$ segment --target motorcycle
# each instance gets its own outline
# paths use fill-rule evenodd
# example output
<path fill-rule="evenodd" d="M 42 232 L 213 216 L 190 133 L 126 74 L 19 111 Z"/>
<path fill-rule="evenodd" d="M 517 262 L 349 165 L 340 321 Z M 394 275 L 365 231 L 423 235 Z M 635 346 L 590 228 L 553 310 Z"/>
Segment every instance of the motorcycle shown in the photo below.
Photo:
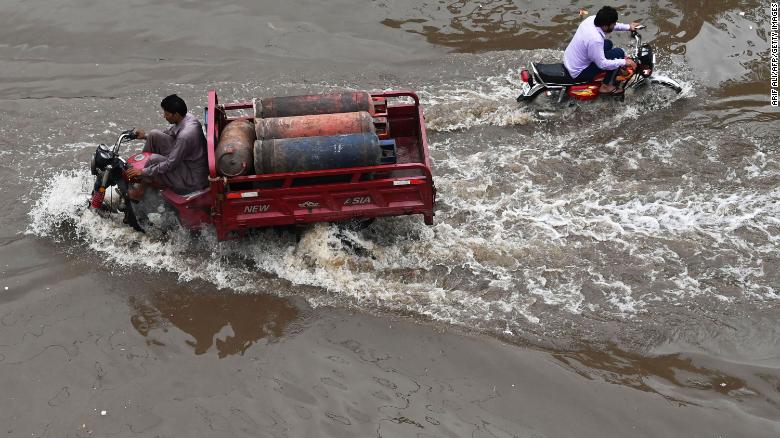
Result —
<path fill-rule="evenodd" d="M 584 81 L 572 78 L 562 63 L 549 64 L 531 63 L 528 69 L 522 69 L 520 73 L 522 94 L 517 97 L 517 102 L 530 102 L 542 92 L 555 99 L 560 103 L 569 98 L 578 101 L 590 101 L 596 99 L 599 95 L 599 89 L 606 73 L 600 73 L 590 80 Z M 649 44 L 642 44 L 642 38 L 638 31 L 645 28 L 644 24 L 640 25 L 630 32 L 636 43 L 633 59 L 638 66 L 634 69 L 626 67 L 619 72 L 616 79 L 616 86 L 624 91 L 616 94 L 623 100 L 625 90 L 638 87 L 649 83 L 662 85 L 671 89 L 678 93 L 682 92 L 682 86 L 676 81 L 665 76 L 653 74 L 656 61 L 654 52 Z"/>
<path fill-rule="evenodd" d="M 124 222 L 137 231 L 144 232 L 133 207 L 134 202 L 131 198 L 129 193 L 135 181 L 130 179 L 127 175 L 127 170 L 135 166 L 119 156 L 119 149 L 123 143 L 136 139 L 136 134 L 134 129 L 122 131 L 111 148 L 103 143 L 97 147 L 90 166 L 92 174 L 96 177 L 92 193 L 88 203 L 91 208 L 100 211 L 120 211 L 124 213 Z M 105 202 L 106 193 L 115 186 L 120 197 L 118 206 L 113 206 Z"/>

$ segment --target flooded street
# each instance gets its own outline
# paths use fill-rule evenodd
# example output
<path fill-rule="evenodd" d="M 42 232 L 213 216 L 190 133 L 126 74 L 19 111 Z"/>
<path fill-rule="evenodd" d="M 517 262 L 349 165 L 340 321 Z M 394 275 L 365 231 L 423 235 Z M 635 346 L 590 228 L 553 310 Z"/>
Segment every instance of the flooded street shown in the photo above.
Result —
<path fill-rule="evenodd" d="M 0 188 L 0 318 L 0 430 L 11 436 L 340 436 L 424 437 L 693 436 L 763 437 L 780 435 L 780 146 L 780 111 L 770 106 L 770 2 L 643 1 L 617 5 L 623 23 L 640 18 L 657 57 L 656 71 L 683 84 L 682 93 L 647 88 L 628 92 L 625 99 L 557 106 L 543 98 L 518 105 L 519 69 L 533 62 L 557 62 L 579 23 L 581 6 L 594 15 L 600 6 L 564 2 L 494 1 L 259 2 L 239 0 L 227 6 L 191 0 L 161 5 L 141 0 L 108 5 L 80 0 L 57 2 L 4 0 L 0 16 Z M 267 229 L 237 241 L 218 242 L 213 231 L 194 236 L 180 228 L 143 234 L 85 209 L 93 181 L 88 164 L 97 143 L 112 143 L 120 130 L 162 128 L 159 101 L 177 92 L 200 119 L 211 88 L 223 101 L 348 90 L 412 89 L 418 93 L 425 111 L 437 196 L 434 226 L 412 216 L 380 219 L 364 230 L 343 232 L 334 224 L 311 225 L 299 233 Z M 631 52 L 634 44 L 628 33 L 613 33 L 613 42 Z"/>

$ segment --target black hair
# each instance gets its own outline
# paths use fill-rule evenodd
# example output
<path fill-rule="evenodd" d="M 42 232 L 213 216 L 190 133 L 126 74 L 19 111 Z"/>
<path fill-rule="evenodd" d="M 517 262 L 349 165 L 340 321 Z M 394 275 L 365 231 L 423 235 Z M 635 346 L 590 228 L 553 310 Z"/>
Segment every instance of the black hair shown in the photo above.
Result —
<path fill-rule="evenodd" d="M 161 101 L 161 105 L 162 109 L 170 113 L 178 113 L 183 117 L 187 115 L 188 109 L 186 103 L 177 94 L 173 94 L 166 97 Z"/>
<path fill-rule="evenodd" d="M 600 27 L 609 25 L 618 22 L 618 13 L 616 9 L 609 6 L 605 6 L 600 9 L 596 15 L 594 22 L 595 26 Z"/>

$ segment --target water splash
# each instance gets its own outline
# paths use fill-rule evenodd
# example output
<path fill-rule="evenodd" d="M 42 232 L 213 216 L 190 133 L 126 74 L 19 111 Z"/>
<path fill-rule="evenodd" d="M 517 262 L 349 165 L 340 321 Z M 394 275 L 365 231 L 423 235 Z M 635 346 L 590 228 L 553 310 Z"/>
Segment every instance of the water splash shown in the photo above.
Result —
<path fill-rule="evenodd" d="M 327 223 L 305 228 L 299 241 L 293 233 L 263 230 L 239 241 L 219 242 L 209 230 L 195 238 L 179 227 L 140 235 L 122 224 L 120 215 L 104 217 L 85 208 L 92 177 L 84 170 L 61 172 L 41 179 L 42 192 L 31 212 L 28 234 L 75 242 L 103 255 L 113 266 L 176 273 L 182 281 L 201 280 L 242 293 L 266 292 L 305 297 L 313 306 L 328 305 L 397 313 L 460 325 L 511 337 L 531 332 L 552 335 L 566 328 L 647 317 L 663 318 L 667 313 L 686 312 L 679 306 L 701 299 L 714 309 L 740 302 L 761 307 L 777 297 L 776 267 L 780 192 L 773 185 L 779 166 L 764 140 L 752 138 L 750 132 L 703 132 L 697 122 L 671 119 L 665 110 L 694 96 L 691 89 L 669 100 L 654 94 L 627 96 L 626 104 L 615 106 L 603 101 L 578 107 L 575 119 L 562 124 L 522 127 L 537 121 L 532 112 L 514 102 L 518 83 L 512 66 L 556 53 L 524 53 L 524 60 L 511 53 L 460 56 L 466 79 L 433 79 L 415 85 L 425 105 L 438 198 L 435 227 L 426 227 L 418 217 L 384 218 L 362 232 L 346 231 Z M 228 94 L 251 96 L 268 92 L 267 85 L 233 84 Z M 56 151 L 83 155 L 88 143 L 72 142 Z M 314 88 L 325 92 L 330 88 L 318 83 Z"/>

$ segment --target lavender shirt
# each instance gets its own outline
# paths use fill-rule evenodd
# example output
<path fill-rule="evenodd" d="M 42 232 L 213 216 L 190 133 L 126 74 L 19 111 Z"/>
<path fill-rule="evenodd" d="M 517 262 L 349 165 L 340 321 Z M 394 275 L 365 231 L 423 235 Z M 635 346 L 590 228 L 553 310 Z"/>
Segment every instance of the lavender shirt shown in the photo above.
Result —
<path fill-rule="evenodd" d="M 579 26 L 572 40 L 569 44 L 564 53 L 564 65 L 572 77 L 575 78 L 586 68 L 592 63 L 596 63 L 597 67 L 603 70 L 615 70 L 626 65 L 625 59 L 606 59 L 604 49 L 605 34 L 602 29 L 595 25 L 595 15 L 585 19 Z M 630 30 L 630 25 L 621 23 L 616 23 L 614 31 L 626 31 Z"/>

